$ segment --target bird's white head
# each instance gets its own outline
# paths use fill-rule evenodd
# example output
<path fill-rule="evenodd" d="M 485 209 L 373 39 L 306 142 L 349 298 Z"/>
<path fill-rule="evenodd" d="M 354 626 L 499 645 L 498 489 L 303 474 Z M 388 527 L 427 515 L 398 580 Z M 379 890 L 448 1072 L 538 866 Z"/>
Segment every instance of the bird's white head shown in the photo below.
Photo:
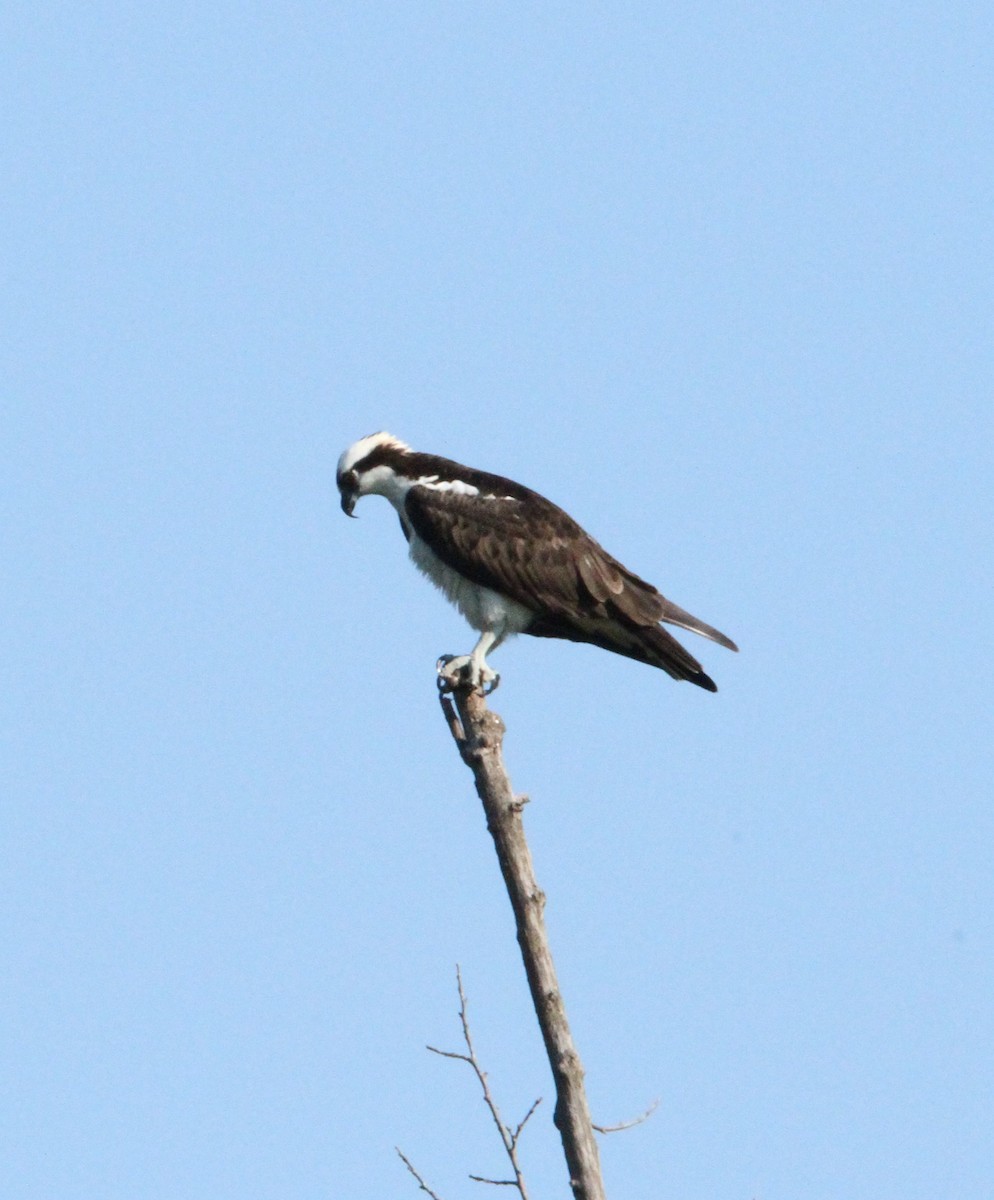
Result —
<path fill-rule="evenodd" d="M 339 460 L 337 470 L 337 484 L 341 497 L 341 506 L 346 515 L 352 516 L 357 499 L 366 494 L 382 494 L 394 504 L 400 503 L 411 481 L 400 474 L 403 458 L 411 452 L 411 448 L 387 432 L 381 431 L 360 439 L 343 452 Z"/>

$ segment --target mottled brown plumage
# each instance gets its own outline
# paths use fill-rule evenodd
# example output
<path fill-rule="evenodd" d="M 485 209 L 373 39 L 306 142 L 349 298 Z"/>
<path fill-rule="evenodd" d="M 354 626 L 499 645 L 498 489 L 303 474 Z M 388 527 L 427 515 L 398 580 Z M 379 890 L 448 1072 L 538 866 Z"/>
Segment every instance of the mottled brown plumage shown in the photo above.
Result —
<path fill-rule="evenodd" d="M 726 636 L 677 606 L 611 556 L 564 511 L 540 495 L 499 476 L 476 473 L 472 479 L 480 494 L 464 494 L 415 486 L 407 494 L 403 508 L 412 528 L 446 564 L 466 577 L 537 612 L 526 634 L 590 643 L 662 669 L 675 678 L 687 679 L 711 691 L 717 689 L 696 659 L 658 623 L 664 621 L 696 632 L 733 650 L 737 648 Z M 446 460 L 432 459 L 433 465 L 418 464 L 418 469 L 444 478 L 442 465 L 458 468 Z"/>

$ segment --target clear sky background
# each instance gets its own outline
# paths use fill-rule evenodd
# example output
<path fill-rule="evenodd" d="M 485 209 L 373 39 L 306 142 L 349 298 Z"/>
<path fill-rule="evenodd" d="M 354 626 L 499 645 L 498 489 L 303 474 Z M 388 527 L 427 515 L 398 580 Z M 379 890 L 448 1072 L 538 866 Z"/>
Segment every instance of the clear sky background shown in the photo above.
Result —
<path fill-rule="evenodd" d="M 3 882 L 0 1194 L 13 1200 L 376 1200 L 417 1195 L 392 1147 L 400 1145 L 445 1200 L 483 1194 L 467 1173 L 501 1174 L 500 1150 L 468 1071 L 423 1049 L 458 1046 L 454 966 L 462 964 L 479 1049 L 509 1120 L 545 1096 L 522 1147 L 533 1197 L 568 1197 L 545 1064 L 490 839 L 434 699 L 435 656 L 469 649 L 474 635 L 409 564 L 393 512 L 375 497 L 345 521 L 333 485 L 342 448 L 372 430 L 520 479 L 562 504 L 625 563 L 740 642 L 739 656 L 686 635 L 721 689 L 715 696 L 592 648 L 520 638 L 495 655 L 513 784 L 533 798 L 526 817 L 555 952 L 597 1119 L 610 1124 L 660 1101 L 652 1120 L 601 1145 L 608 1196 L 633 1200 L 987 1200 L 994 1195 L 994 849 L 991 604 L 994 26 L 989 2 L 853 4 L 6 4 L 0 23 L 3 126 L 0 752 Z"/>

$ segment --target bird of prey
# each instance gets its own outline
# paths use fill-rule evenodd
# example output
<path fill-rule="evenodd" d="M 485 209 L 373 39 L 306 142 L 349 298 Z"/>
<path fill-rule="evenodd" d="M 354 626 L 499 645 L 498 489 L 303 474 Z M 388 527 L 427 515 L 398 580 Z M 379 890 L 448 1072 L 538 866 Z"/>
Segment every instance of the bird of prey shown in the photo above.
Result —
<path fill-rule="evenodd" d="M 728 637 L 673 603 L 611 556 L 563 510 L 533 490 L 498 475 L 470 468 L 442 457 L 417 452 L 387 432 L 378 432 L 360 439 L 342 453 L 336 479 L 343 511 L 351 517 L 358 498 L 368 494 L 382 495 L 396 508 L 412 560 L 449 598 L 481 636 L 470 654 L 439 659 L 440 685 L 468 684 L 483 691 L 492 690 L 500 680 L 485 659 L 508 636 L 519 633 L 590 643 L 647 664 L 714 693 L 716 686 L 697 660 L 659 623 L 667 623 L 696 633 L 733 651 L 738 649 Z"/>

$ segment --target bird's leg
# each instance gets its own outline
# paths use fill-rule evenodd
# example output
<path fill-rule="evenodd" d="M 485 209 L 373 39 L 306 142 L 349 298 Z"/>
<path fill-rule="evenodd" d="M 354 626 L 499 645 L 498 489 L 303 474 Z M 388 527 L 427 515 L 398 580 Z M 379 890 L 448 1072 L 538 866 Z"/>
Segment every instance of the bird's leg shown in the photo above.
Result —
<path fill-rule="evenodd" d="M 440 690 L 447 691 L 461 684 L 468 684 L 485 695 L 496 689 L 500 677 L 486 663 L 486 654 L 501 641 L 502 637 L 493 631 L 484 631 L 470 655 L 456 656 L 444 655 L 437 662 L 438 681 Z"/>
<path fill-rule="evenodd" d="M 500 681 L 500 676 L 487 665 L 485 657 L 488 652 L 499 644 L 502 637 L 493 631 L 484 631 L 470 656 L 470 679 L 474 687 L 478 688 L 483 695 L 488 695 L 496 689 Z"/>

